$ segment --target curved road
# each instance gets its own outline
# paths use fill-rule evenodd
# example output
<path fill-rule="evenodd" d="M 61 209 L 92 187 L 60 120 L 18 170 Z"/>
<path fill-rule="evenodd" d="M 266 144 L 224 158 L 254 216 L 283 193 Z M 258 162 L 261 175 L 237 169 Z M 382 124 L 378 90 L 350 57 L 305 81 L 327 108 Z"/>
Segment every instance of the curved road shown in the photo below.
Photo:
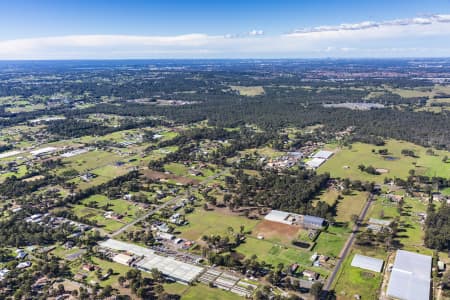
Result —
<path fill-rule="evenodd" d="M 328 278 L 326 283 L 322 289 L 327 292 L 331 290 L 330 289 L 342 265 L 345 260 L 354 241 L 360 226 L 360 222 L 362 222 L 365 218 L 368 210 L 372 202 L 373 198 L 373 194 L 369 194 L 368 198 L 358 219 L 352 230 L 352 232 L 346 242 L 343 248 L 340 253 L 338 261 L 334 269 Z"/>

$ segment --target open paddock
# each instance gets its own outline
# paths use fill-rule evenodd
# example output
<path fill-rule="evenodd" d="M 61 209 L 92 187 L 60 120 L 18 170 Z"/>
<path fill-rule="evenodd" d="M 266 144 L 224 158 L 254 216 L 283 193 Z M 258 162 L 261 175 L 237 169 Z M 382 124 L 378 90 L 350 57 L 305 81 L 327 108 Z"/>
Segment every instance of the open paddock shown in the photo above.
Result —
<path fill-rule="evenodd" d="M 241 96 L 247 96 L 249 97 L 261 95 L 265 93 L 265 91 L 263 87 L 261 86 L 230 86 L 230 87 L 233 91 L 237 91 Z"/>
<path fill-rule="evenodd" d="M 234 232 L 239 232 L 241 224 L 244 228 L 244 232 L 252 231 L 259 221 L 257 220 L 251 220 L 245 217 L 236 215 L 231 213 L 225 216 L 222 212 L 210 211 L 212 210 L 206 211 L 200 207 L 196 207 L 193 213 L 186 215 L 186 219 L 189 221 L 189 225 L 178 227 L 177 230 L 181 232 L 181 236 L 190 240 L 199 240 L 204 235 L 212 235 L 212 234 L 225 236 L 231 233 L 228 229 L 232 228 Z"/>
<path fill-rule="evenodd" d="M 396 140 L 387 140 L 385 146 L 378 146 L 361 143 L 354 143 L 351 148 L 342 148 L 336 151 L 335 155 L 318 168 L 319 173 L 329 172 L 332 177 L 349 178 L 353 180 L 372 181 L 381 183 L 386 176 L 407 179 L 410 169 L 414 169 L 418 175 L 450 177 L 450 169 L 448 163 L 444 163 L 442 160 L 445 155 L 450 156 L 450 152 L 441 150 L 433 150 L 435 155 L 426 154 L 427 148 L 410 143 Z M 376 175 L 369 174 L 358 169 L 361 164 L 367 166 L 372 166 L 378 169 L 384 169 L 390 171 L 386 174 Z M 414 151 L 416 157 L 405 156 L 401 154 L 402 149 L 408 149 Z M 377 153 L 381 149 L 388 149 L 388 155 L 384 156 Z"/>
<path fill-rule="evenodd" d="M 187 185 L 196 185 L 200 182 L 198 180 L 182 176 L 178 176 L 173 174 L 167 174 L 163 172 L 154 171 L 149 169 L 147 169 L 142 171 L 142 174 L 147 178 L 153 180 L 162 180 L 160 179 L 167 180 L 173 180 L 182 184 Z"/>
<path fill-rule="evenodd" d="M 345 195 L 343 199 L 338 202 L 337 206 L 337 210 L 336 221 L 341 222 L 351 222 L 351 215 L 357 215 L 359 216 L 366 201 L 369 193 L 363 192 L 355 192 L 351 195 Z"/>
<path fill-rule="evenodd" d="M 252 235 L 256 237 L 261 236 L 265 239 L 281 243 L 289 243 L 297 237 L 302 229 L 299 227 L 266 220 L 262 220 L 261 222 L 257 224 L 253 230 Z"/>

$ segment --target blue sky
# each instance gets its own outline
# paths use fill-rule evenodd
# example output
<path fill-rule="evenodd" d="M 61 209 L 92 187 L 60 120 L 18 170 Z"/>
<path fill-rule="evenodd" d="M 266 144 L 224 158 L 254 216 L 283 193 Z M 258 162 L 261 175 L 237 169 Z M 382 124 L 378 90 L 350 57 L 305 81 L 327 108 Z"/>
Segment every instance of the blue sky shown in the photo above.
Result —
<path fill-rule="evenodd" d="M 229 1 L 144 1 L 48 0 L 0 0 L 0 59 L 130 58 L 173 58 L 298 57 L 361 57 L 450 56 L 450 0 L 416 1 L 379 0 L 375 1 L 311 1 Z"/>

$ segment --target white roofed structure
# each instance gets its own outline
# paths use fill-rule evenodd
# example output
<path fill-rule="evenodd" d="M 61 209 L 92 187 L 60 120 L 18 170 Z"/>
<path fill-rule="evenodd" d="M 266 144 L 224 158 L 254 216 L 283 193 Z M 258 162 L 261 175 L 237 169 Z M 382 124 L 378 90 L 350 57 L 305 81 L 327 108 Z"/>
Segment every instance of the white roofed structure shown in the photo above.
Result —
<path fill-rule="evenodd" d="M 184 284 L 188 284 L 195 280 L 204 270 L 203 267 L 188 263 L 183 262 L 171 257 L 162 256 L 157 254 L 153 250 L 133 244 L 111 239 L 98 243 L 102 247 L 118 251 L 123 251 L 142 257 L 132 265 L 139 269 L 147 272 L 151 272 L 151 269 L 156 268 L 165 276 Z M 125 255 L 117 258 L 122 263 L 127 260 L 125 258 L 131 256 Z"/>
<path fill-rule="evenodd" d="M 118 254 L 113 257 L 113 261 L 124 265 L 131 265 L 129 264 L 133 261 L 133 257 L 125 254 L 119 253 L 121 254 Z"/>
<path fill-rule="evenodd" d="M 321 150 L 315 153 L 315 154 L 310 157 L 315 158 L 319 158 L 326 159 L 330 158 L 333 154 L 333 152 L 329 151 Z"/>
<path fill-rule="evenodd" d="M 425 300 L 430 299 L 431 279 L 431 273 L 432 257 L 412 252 L 402 250 L 398 250 L 396 255 L 387 290 L 387 294 L 390 298 L 405 300 Z"/>
<path fill-rule="evenodd" d="M 306 162 L 306 165 L 311 168 L 317 168 L 323 164 L 326 160 L 327 159 L 321 158 L 314 158 Z"/>
<path fill-rule="evenodd" d="M 55 152 L 58 149 L 54 147 L 46 147 L 44 148 L 43 148 L 31 151 L 30 152 L 33 156 L 37 156 L 49 153 Z"/>
<path fill-rule="evenodd" d="M 290 213 L 282 211 L 276 210 L 272 210 L 271 212 L 264 217 L 264 219 L 269 221 L 281 223 L 291 225 L 292 223 L 288 218 L 290 214 Z"/>
<path fill-rule="evenodd" d="M 353 259 L 351 263 L 351 266 L 375 272 L 380 273 L 383 267 L 384 261 L 380 259 L 370 257 L 358 254 L 356 254 Z"/>
<path fill-rule="evenodd" d="M 15 150 L 13 151 L 12 151 L 0 153 L 0 159 L 1 159 L 17 155 L 23 152 L 21 151 Z"/>

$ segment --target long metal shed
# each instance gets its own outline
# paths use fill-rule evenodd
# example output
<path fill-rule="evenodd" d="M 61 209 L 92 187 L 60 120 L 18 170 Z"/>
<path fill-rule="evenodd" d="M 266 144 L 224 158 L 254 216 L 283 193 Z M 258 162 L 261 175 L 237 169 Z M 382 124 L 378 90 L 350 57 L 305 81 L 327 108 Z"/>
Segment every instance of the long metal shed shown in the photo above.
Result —
<path fill-rule="evenodd" d="M 387 293 L 388 296 L 395 299 L 408 300 L 426 300 L 430 299 L 431 279 L 431 273 L 432 257 L 412 252 L 402 250 L 398 250 L 396 256 L 388 286 Z"/>
<path fill-rule="evenodd" d="M 351 263 L 351 266 L 356 267 L 375 272 L 380 273 L 383 267 L 384 262 L 383 260 L 371 257 L 358 254 L 356 254 L 353 259 Z"/>

